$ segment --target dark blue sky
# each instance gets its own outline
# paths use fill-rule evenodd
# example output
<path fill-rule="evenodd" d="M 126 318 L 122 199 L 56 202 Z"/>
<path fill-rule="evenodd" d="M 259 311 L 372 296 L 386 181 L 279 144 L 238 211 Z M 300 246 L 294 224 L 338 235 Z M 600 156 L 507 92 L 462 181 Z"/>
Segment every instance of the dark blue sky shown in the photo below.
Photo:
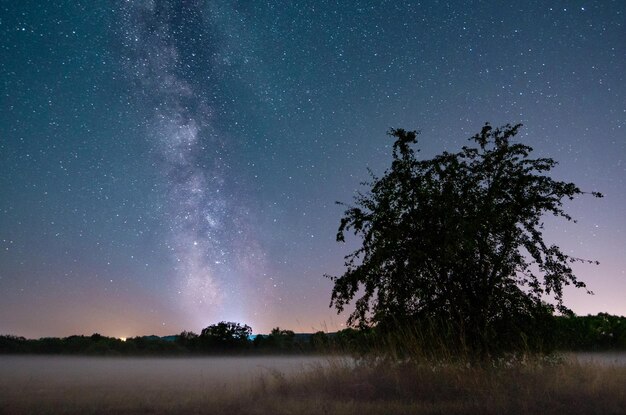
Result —
<path fill-rule="evenodd" d="M 109 1 L 106 6 L 85 1 L 3 2 L 0 14 L 0 332 L 36 337 L 99 332 L 106 335 L 171 334 L 187 329 L 196 331 L 221 319 L 248 323 L 259 333 L 278 325 L 298 331 L 339 328 L 345 319 L 328 308 L 331 284 L 322 274 L 339 274 L 350 247 L 333 242 L 342 210 L 334 201 L 349 201 L 367 175 L 366 167 L 381 174 L 390 162 L 390 140 L 384 133 L 391 127 L 421 130 L 422 157 L 460 148 L 484 124 L 525 123 L 519 139 L 534 147 L 537 155 L 553 157 L 561 163 L 553 175 L 606 195 L 605 199 L 582 198 L 566 205 L 579 224 L 547 220 L 548 237 L 574 255 L 600 260 L 601 266 L 578 266 L 578 274 L 597 295 L 566 291 L 566 301 L 579 314 L 602 311 L 625 315 L 626 275 L 626 159 L 625 4 L 620 1 L 436 2 L 363 1 L 227 2 L 198 1 Z"/>

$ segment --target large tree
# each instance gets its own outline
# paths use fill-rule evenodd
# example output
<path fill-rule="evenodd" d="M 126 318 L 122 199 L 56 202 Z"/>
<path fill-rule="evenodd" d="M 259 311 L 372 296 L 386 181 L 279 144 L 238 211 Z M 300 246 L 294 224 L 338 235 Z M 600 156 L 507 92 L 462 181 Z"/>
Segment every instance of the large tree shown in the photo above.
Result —
<path fill-rule="evenodd" d="M 567 285 L 584 288 L 585 284 L 574 275 L 570 264 L 578 261 L 591 262 L 567 255 L 557 246 L 544 241 L 543 220 L 547 213 L 572 221 L 571 217 L 563 210 L 563 201 L 584 193 L 575 184 L 552 179 L 546 174 L 557 164 L 552 158 L 530 158 L 532 147 L 512 141 L 522 124 L 495 128 L 486 123 L 481 132 L 470 138 L 475 147 L 464 146 L 458 153 L 445 152 L 427 160 L 419 160 L 412 146 L 417 142 L 417 132 L 394 129 L 388 133 L 394 138 L 391 167 L 379 178 L 372 175 L 367 193 L 358 193 L 352 206 L 348 206 L 340 223 L 337 240 L 343 242 L 348 231 L 363 239 L 361 246 L 346 257 L 346 270 L 342 276 L 329 276 L 334 282 L 331 303 L 340 313 L 356 296 L 355 307 L 348 320 L 351 325 L 373 325 L 392 322 L 445 321 L 453 326 L 470 347 L 484 349 L 505 330 L 509 333 L 540 315 L 550 315 L 556 309 L 562 312 L 569 312 L 563 301 L 563 288 Z"/>
<path fill-rule="evenodd" d="M 247 347 L 251 341 L 249 341 L 252 331 L 251 327 L 247 325 L 242 325 L 238 323 L 222 321 L 216 324 L 211 325 L 203 329 L 199 337 L 201 343 L 210 349 L 232 349 Z"/>

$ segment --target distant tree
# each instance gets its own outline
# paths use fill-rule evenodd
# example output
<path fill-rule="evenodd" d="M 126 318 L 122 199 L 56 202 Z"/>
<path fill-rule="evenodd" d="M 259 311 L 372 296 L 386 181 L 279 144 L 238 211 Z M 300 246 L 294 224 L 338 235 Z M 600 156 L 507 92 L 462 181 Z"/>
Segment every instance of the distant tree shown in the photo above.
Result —
<path fill-rule="evenodd" d="M 311 335 L 310 340 L 310 345 L 312 349 L 322 351 L 327 351 L 329 347 L 329 340 L 328 336 L 325 332 L 321 331 L 317 331 Z"/>
<path fill-rule="evenodd" d="M 252 343 L 254 348 L 258 349 L 266 346 L 266 338 L 268 337 L 260 334 L 256 334 L 258 335 L 255 335 L 253 340 Z"/>
<path fill-rule="evenodd" d="M 522 124 L 494 128 L 487 124 L 471 139 L 478 147 L 463 147 L 459 153 L 444 152 L 429 160 L 419 160 L 411 146 L 417 142 L 417 132 L 393 128 L 388 134 L 394 138 L 391 167 L 380 179 L 372 175 L 369 192 L 356 194 L 354 206 L 348 206 L 340 223 L 336 241 L 343 242 L 348 231 L 360 237 L 362 245 L 346 257 L 346 271 L 341 276 L 328 276 L 335 282 L 330 303 L 340 312 L 359 294 L 348 320 L 352 326 L 407 324 L 419 321 L 441 321 L 454 326 L 461 341 L 474 351 L 484 352 L 503 340 L 527 339 L 538 319 L 551 315 L 555 308 L 564 313 L 570 312 L 563 302 L 563 287 L 567 285 L 584 288 L 585 284 L 574 275 L 571 266 L 572 262 L 592 262 L 569 256 L 557 246 L 544 242 L 543 221 L 545 213 L 572 220 L 563 209 L 562 202 L 584 193 L 573 183 L 557 181 L 545 175 L 557 164 L 552 158 L 530 159 L 531 147 L 512 141 Z M 553 302 L 543 301 L 550 295 Z M 597 198 L 603 195 L 592 191 Z"/>
<path fill-rule="evenodd" d="M 556 330 L 557 334 L 559 348 L 566 350 L 609 350 L 613 349 L 622 350 L 626 350 L 626 317 L 610 315 L 606 313 L 600 313 L 594 316 L 593 315 L 583 316 L 561 316 L 557 318 Z"/>
<path fill-rule="evenodd" d="M 101 338 L 95 338 L 95 341 L 90 337 L 73 335 L 63 339 L 65 351 L 71 353 L 83 353 L 95 342 L 99 341 Z"/>
<path fill-rule="evenodd" d="M 28 341 L 26 338 L 13 335 L 0 335 L 0 353 L 23 353 L 29 351 L 28 346 Z"/>
<path fill-rule="evenodd" d="M 191 331 L 184 331 L 176 336 L 176 343 L 188 350 L 195 350 L 197 346 L 199 337 L 198 334 Z"/>
<path fill-rule="evenodd" d="M 182 331 L 177 337 L 180 339 L 185 340 L 187 341 L 192 340 L 198 337 L 198 334 L 195 333 L 191 331 Z"/>
<path fill-rule="evenodd" d="M 268 346 L 275 349 L 286 350 L 293 349 L 294 346 L 295 334 L 292 330 L 285 330 L 278 327 L 272 329 L 271 333 L 266 337 L 265 342 Z"/>
<path fill-rule="evenodd" d="M 352 327 L 348 327 L 335 333 L 334 337 L 332 339 L 332 344 L 340 350 L 354 354 L 365 354 L 373 348 L 380 350 L 379 343 L 373 341 L 375 336 L 375 331 L 369 327 L 363 325 L 359 330 Z"/>
<path fill-rule="evenodd" d="M 249 339 L 252 332 L 251 327 L 247 325 L 243 325 L 233 322 L 225 322 L 223 321 L 207 327 L 201 331 L 200 338 L 204 344 L 210 348 L 225 349 L 229 349 L 240 348 L 249 344 Z"/>

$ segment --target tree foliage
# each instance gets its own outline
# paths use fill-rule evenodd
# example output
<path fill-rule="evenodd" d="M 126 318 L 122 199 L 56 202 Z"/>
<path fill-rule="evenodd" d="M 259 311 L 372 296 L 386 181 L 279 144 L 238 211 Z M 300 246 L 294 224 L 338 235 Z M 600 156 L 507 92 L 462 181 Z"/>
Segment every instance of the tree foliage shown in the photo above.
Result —
<path fill-rule="evenodd" d="M 296 344 L 295 333 L 291 330 L 287 330 L 276 327 L 271 330 L 270 335 L 257 335 L 254 340 L 255 347 L 262 349 L 270 349 L 276 351 L 285 351 L 294 350 L 298 346 L 302 346 Z"/>
<path fill-rule="evenodd" d="M 541 316 L 551 315 L 555 308 L 564 313 L 570 312 L 563 302 L 563 288 L 569 284 L 583 289 L 586 285 L 573 274 L 572 262 L 591 262 L 567 255 L 558 246 L 547 244 L 543 234 L 543 219 L 547 213 L 571 221 L 572 217 L 563 210 L 563 201 L 585 193 L 572 183 L 554 180 L 546 174 L 557 164 L 552 158 L 531 158 L 532 147 L 512 141 L 522 124 L 495 128 L 486 124 L 479 133 L 470 138 L 476 147 L 465 146 L 457 153 L 444 152 L 428 160 L 419 160 L 413 147 L 417 140 L 418 132 L 392 128 L 388 134 L 394 138 L 391 167 L 379 179 L 373 175 L 367 193 L 358 193 L 352 206 L 348 206 L 340 223 L 336 241 L 344 242 L 346 233 L 351 232 L 362 240 L 361 246 L 346 257 L 346 271 L 341 276 L 330 276 L 334 283 L 330 304 L 340 312 L 356 297 L 355 308 L 347 321 L 354 326 L 430 320 L 444 321 L 454 325 L 470 347 L 485 349 L 489 342 L 504 333 L 516 336 L 525 331 Z M 597 198 L 603 195 L 592 191 Z"/>
<path fill-rule="evenodd" d="M 209 347 L 218 348 L 226 348 L 243 347 L 248 345 L 252 330 L 250 326 L 232 322 L 225 322 L 224 321 L 211 325 L 202 330 L 199 338 L 203 343 Z"/>

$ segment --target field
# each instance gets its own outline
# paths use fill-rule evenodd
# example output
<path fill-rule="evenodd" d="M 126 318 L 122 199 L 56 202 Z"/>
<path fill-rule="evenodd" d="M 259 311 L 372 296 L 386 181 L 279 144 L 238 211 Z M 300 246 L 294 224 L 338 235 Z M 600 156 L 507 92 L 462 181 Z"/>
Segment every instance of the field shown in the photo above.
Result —
<path fill-rule="evenodd" d="M 541 414 L 623 414 L 626 403 L 626 361 L 624 354 L 612 356 L 595 355 L 567 358 L 565 362 L 537 361 L 499 362 L 489 367 L 473 367 L 465 365 L 360 361 L 345 358 L 307 357 L 113 358 L 22 356 L 0 356 L 0 414 L 178 414 L 418 414 Z"/>

